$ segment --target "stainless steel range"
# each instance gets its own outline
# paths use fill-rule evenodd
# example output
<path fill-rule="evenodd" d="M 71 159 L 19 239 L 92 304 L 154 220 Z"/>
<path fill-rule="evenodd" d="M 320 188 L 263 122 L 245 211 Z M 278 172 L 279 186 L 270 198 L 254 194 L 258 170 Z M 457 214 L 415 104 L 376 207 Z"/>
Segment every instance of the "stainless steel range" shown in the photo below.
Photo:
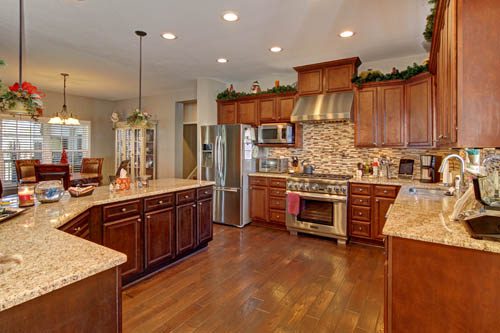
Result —
<path fill-rule="evenodd" d="M 338 239 L 338 244 L 345 245 L 347 238 L 347 198 L 348 180 L 352 177 L 347 175 L 321 174 L 297 174 L 287 179 L 287 194 L 293 193 L 298 195 L 300 201 L 299 206 L 298 215 L 294 215 L 290 214 L 288 208 L 290 197 L 287 200 L 287 212 L 286 225 L 291 234 L 295 235 L 299 232 L 301 232 Z"/>

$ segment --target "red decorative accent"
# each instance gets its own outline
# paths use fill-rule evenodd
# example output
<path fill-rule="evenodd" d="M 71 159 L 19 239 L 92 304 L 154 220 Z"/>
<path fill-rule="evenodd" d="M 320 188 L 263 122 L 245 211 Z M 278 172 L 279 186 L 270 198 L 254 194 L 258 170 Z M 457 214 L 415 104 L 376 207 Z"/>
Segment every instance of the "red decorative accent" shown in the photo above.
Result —
<path fill-rule="evenodd" d="M 68 164 L 68 158 L 66 150 L 65 151 L 64 147 L 61 155 L 60 163 L 63 164 Z"/>
<path fill-rule="evenodd" d="M 32 98 L 37 99 L 44 96 L 44 92 L 39 91 L 37 87 L 28 82 L 23 82 L 20 88 L 19 83 L 16 82 L 16 83 L 11 86 L 9 86 L 9 90 L 14 92 L 21 91 L 26 91 L 28 94 L 33 95 L 39 95 L 37 96 L 32 96 Z"/>

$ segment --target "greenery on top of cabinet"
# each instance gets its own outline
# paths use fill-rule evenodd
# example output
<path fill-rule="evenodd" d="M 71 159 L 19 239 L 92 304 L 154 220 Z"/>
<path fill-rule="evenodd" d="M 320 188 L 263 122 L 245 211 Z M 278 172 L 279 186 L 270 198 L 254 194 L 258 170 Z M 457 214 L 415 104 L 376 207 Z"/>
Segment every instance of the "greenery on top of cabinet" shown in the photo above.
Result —
<path fill-rule="evenodd" d="M 428 64 L 419 65 L 415 62 L 412 66 L 408 66 L 406 70 L 400 71 L 395 69 L 390 73 L 384 74 L 380 71 L 376 70 L 370 70 L 361 72 L 358 76 L 354 75 L 351 81 L 359 87 L 360 86 L 365 83 L 371 82 L 375 82 L 393 80 L 406 80 L 412 77 L 424 72 L 428 72 Z"/>
<path fill-rule="evenodd" d="M 270 94 L 282 94 L 292 92 L 296 92 L 297 90 L 295 86 L 291 85 L 279 85 L 281 86 L 271 88 L 257 93 L 238 92 L 234 91 L 230 91 L 227 89 L 221 92 L 217 96 L 217 100 L 232 100 L 237 99 L 241 97 L 257 95 Z"/>
<path fill-rule="evenodd" d="M 427 16 L 425 29 L 423 33 L 424 38 L 427 42 L 431 42 L 433 33 L 435 19 L 436 9 L 437 0 L 428 0 L 428 2 L 431 6 L 431 13 Z"/>

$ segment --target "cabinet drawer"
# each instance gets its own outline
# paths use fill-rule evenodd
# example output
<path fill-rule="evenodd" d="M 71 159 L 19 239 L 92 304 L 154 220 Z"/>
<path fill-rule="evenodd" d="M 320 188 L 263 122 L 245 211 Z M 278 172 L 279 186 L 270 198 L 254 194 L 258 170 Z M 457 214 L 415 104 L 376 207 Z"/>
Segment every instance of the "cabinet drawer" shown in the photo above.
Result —
<path fill-rule="evenodd" d="M 269 206 L 270 208 L 275 209 L 285 210 L 286 206 L 286 200 L 285 198 L 277 197 L 270 197 Z"/>
<path fill-rule="evenodd" d="M 352 219 L 353 219 L 370 222 L 370 210 L 372 210 L 368 207 L 353 206 L 350 208 L 352 208 L 351 212 L 353 213 L 351 215 Z"/>
<path fill-rule="evenodd" d="M 134 200 L 130 201 L 114 204 L 108 205 L 103 206 L 103 216 L 104 222 L 112 221 L 131 216 L 135 215 L 139 215 L 141 212 L 141 207 L 140 200 Z"/>
<path fill-rule="evenodd" d="M 380 197 L 396 198 L 398 191 L 398 187 L 392 186 L 385 186 L 377 185 L 375 186 L 374 187 L 374 195 Z"/>
<path fill-rule="evenodd" d="M 370 237 L 371 233 L 370 230 L 371 226 L 370 223 L 357 221 L 351 221 L 351 235 L 356 236 L 366 237 Z"/>
<path fill-rule="evenodd" d="M 268 178 L 264 177 L 250 177 L 250 185 L 257 185 L 264 186 L 268 186 Z"/>
<path fill-rule="evenodd" d="M 210 187 L 206 187 L 197 189 L 197 199 L 200 200 L 208 198 L 211 198 L 213 193 L 213 188 L 211 185 Z"/>
<path fill-rule="evenodd" d="M 371 185 L 365 184 L 351 184 L 351 192 L 352 194 L 371 195 Z"/>
<path fill-rule="evenodd" d="M 282 188 L 286 188 L 286 179 L 275 178 L 271 178 L 273 179 L 270 179 L 269 184 L 270 187 Z"/>
<path fill-rule="evenodd" d="M 367 196 L 363 196 L 353 195 L 351 197 L 351 204 L 354 205 L 361 206 L 365 206 L 370 207 L 371 205 L 371 198 Z"/>
<path fill-rule="evenodd" d="M 269 191 L 270 196 L 279 197 L 286 197 L 286 190 L 284 189 L 270 188 Z"/>
<path fill-rule="evenodd" d="M 150 211 L 162 209 L 170 207 L 174 205 L 174 195 L 172 194 L 165 194 L 147 198 L 144 201 L 145 207 L 145 211 L 148 212 Z"/>
<path fill-rule="evenodd" d="M 286 220 L 286 216 L 285 211 L 277 210 L 270 210 L 270 221 L 276 223 L 285 224 Z"/>
<path fill-rule="evenodd" d="M 177 192 L 176 195 L 176 204 L 178 205 L 195 201 L 196 195 L 196 190 L 186 190 L 188 191 Z"/>
<path fill-rule="evenodd" d="M 85 239 L 89 239 L 90 233 L 89 226 L 90 214 L 89 212 L 85 212 L 71 221 L 59 228 L 60 230 Z"/>

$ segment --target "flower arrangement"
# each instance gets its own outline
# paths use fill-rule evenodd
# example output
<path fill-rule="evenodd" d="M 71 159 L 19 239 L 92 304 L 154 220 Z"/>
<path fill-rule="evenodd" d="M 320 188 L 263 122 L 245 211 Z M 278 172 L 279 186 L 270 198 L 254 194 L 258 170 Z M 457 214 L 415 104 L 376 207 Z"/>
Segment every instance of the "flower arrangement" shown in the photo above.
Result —
<path fill-rule="evenodd" d="M 23 82 L 21 87 L 18 82 L 8 87 L 7 91 L 0 95 L 0 111 L 21 114 L 26 114 L 36 119 L 43 114 L 43 103 L 41 99 L 44 95 L 37 87 L 28 82 Z"/>
<path fill-rule="evenodd" d="M 127 117 L 127 122 L 129 126 L 147 126 L 149 125 L 149 121 L 152 115 L 148 113 L 139 109 L 136 109 L 131 115 Z"/>

